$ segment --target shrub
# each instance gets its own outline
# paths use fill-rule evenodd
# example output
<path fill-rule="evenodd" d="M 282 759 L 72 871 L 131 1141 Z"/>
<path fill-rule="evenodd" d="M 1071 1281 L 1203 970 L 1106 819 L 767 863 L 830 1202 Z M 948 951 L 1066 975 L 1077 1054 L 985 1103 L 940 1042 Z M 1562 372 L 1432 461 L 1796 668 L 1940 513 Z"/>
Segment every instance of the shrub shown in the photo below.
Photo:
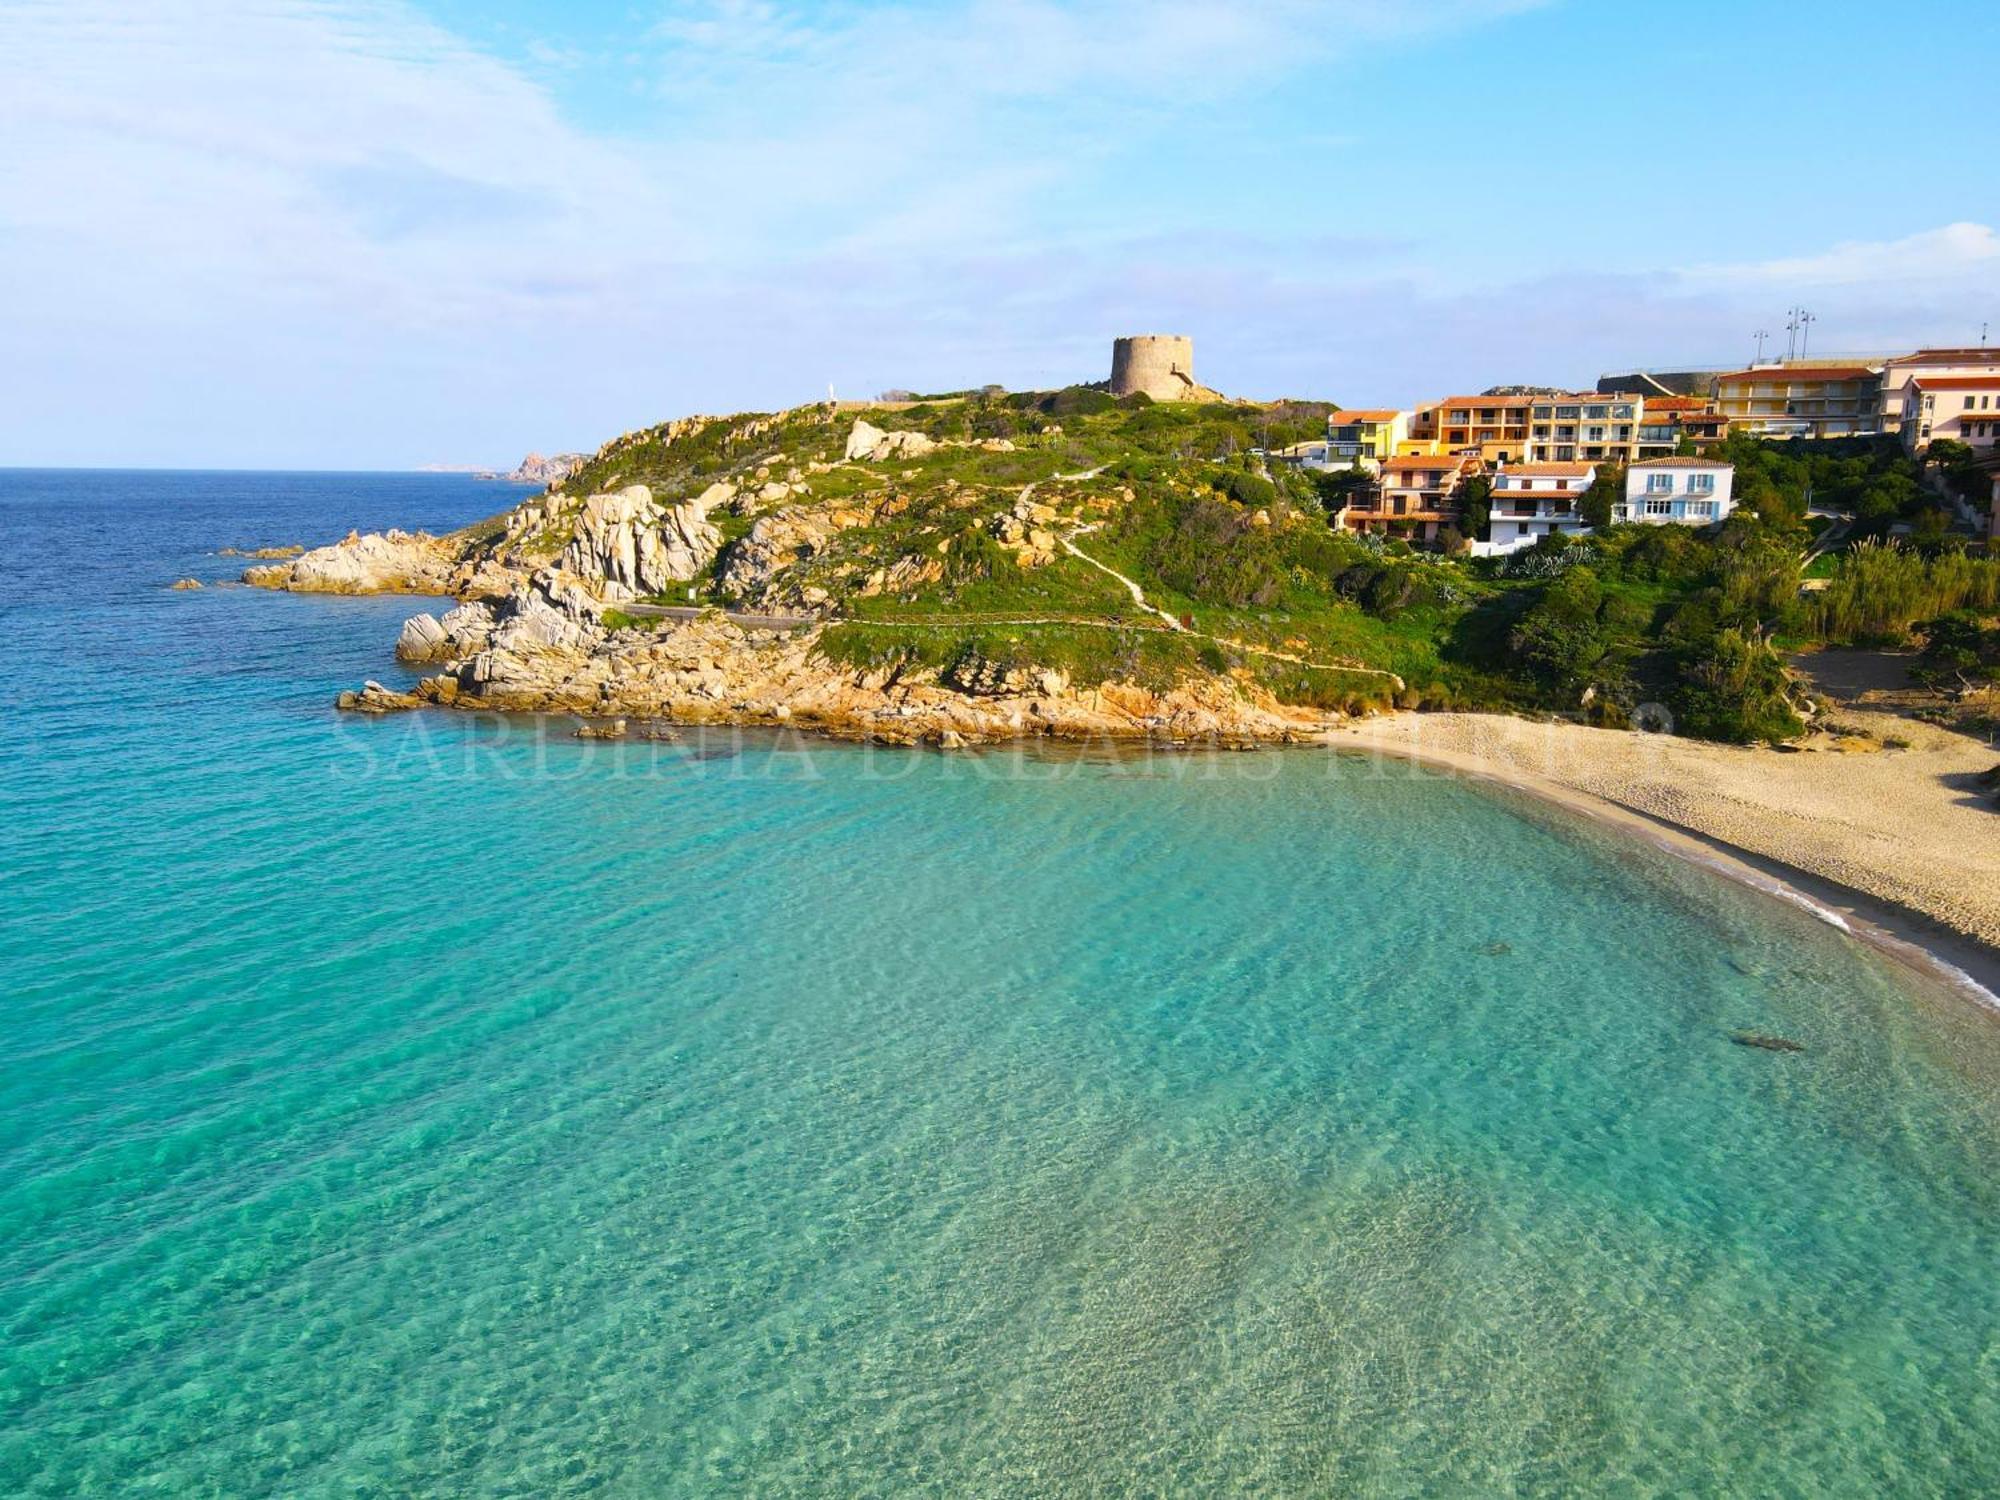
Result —
<path fill-rule="evenodd" d="M 1678 731 L 1691 737 L 1741 743 L 1788 740 L 1801 734 L 1804 727 L 1789 698 L 1783 666 L 1764 642 L 1734 629 L 1723 629 L 1682 653 L 1672 700 Z"/>
<path fill-rule="evenodd" d="M 1587 568 L 1572 569 L 1545 588 L 1541 597 L 1514 627 L 1508 642 L 1523 665 L 1550 684 L 1566 686 L 1581 682 L 1605 654 L 1610 644 L 1598 617 L 1605 595 L 1597 576 Z"/>

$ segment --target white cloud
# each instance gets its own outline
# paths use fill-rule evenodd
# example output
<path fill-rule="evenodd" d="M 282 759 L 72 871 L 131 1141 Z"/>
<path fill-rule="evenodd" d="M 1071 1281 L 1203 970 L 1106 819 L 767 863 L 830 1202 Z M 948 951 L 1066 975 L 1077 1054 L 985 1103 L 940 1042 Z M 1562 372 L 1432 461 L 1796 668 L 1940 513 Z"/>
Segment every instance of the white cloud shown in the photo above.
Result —
<path fill-rule="evenodd" d="M 981 0 L 878 6 L 731 0 L 672 6 L 632 62 L 530 45 L 520 67 L 479 51 L 394 0 L 1 0 L 0 280 L 10 287 L 11 384 L 0 406 L 0 462 L 394 462 L 502 459 L 528 447 L 572 447 L 675 412 L 806 400 L 835 378 L 844 392 L 994 379 L 1021 386 L 1099 375 L 1110 336 L 1136 326 L 1182 326 L 1199 338 L 1203 372 L 1226 389 L 1391 402 L 1504 379 L 1568 381 L 1621 361 L 1723 358 L 1796 287 L 1815 286 L 1820 336 L 1851 346 L 1940 336 L 1995 257 L 1995 231 L 1975 223 L 1783 261 L 1456 290 L 1477 278 L 1428 268 L 1439 248 L 1380 233 L 1393 216 L 1356 213 L 1351 235 L 1201 227 L 1204 181 L 1174 177 L 1189 138 L 1207 139 L 1269 82 L 1522 8 L 1521 0 L 1257 0 L 1228 7 L 1177 0 Z M 647 92 L 626 131 L 582 128 L 552 89 L 602 86 L 607 76 L 644 78 Z"/>
<path fill-rule="evenodd" d="M 1958 222 L 1890 241 L 1844 241 L 1820 253 L 1755 262 L 1689 267 L 1682 275 L 1696 286 L 1793 288 L 1800 289 L 1878 285 L 1905 286 L 1992 274 L 2000 270 L 2000 234 L 1991 226 L 1970 222 Z"/>

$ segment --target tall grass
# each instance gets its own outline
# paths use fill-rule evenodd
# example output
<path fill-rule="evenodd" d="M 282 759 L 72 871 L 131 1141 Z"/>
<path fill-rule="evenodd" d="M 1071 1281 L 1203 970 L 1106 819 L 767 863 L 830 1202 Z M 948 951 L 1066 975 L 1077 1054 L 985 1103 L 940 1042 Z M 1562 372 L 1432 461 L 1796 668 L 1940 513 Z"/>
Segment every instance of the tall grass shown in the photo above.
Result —
<path fill-rule="evenodd" d="M 1845 554 L 1827 588 L 1812 596 L 1810 612 L 1814 633 L 1833 643 L 1870 643 L 1906 640 L 1914 624 L 1963 608 L 1988 613 L 2000 607 L 2000 560 L 1970 558 L 1958 552 L 1928 558 L 1895 544 L 1862 543 Z"/>

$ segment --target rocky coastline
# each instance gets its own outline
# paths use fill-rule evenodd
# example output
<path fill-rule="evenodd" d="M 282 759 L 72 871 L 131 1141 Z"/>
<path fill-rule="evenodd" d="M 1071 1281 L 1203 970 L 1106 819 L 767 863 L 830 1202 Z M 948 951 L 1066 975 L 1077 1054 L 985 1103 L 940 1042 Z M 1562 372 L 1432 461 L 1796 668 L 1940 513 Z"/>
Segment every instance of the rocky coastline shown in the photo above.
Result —
<path fill-rule="evenodd" d="M 759 518 L 727 551 L 710 513 L 743 500 L 737 485 L 716 484 L 680 504 L 660 505 L 643 484 L 577 499 L 552 492 L 520 505 L 492 529 L 443 536 L 397 531 L 356 534 L 284 561 L 248 568 L 242 581 L 266 589 L 313 593 L 443 595 L 462 601 L 444 614 L 423 613 L 406 620 L 394 649 L 404 663 L 439 668 L 405 693 L 371 682 L 339 698 L 342 709 L 377 713 L 419 708 L 568 713 L 595 719 L 633 718 L 696 725 L 788 726 L 840 738 L 956 746 L 1027 738 L 1106 739 L 1249 746 L 1299 742 L 1323 735 L 1333 718 L 1224 676 L 1192 677 L 1164 690 L 1114 680 L 1079 686 L 1061 672 L 964 660 L 943 671 L 909 666 L 863 671 L 837 664 L 818 649 L 825 624 L 812 610 L 826 601 L 779 581 L 787 560 L 810 552 L 832 532 L 866 519 L 856 512 L 784 505 L 789 485 L 767 479 L 752 494 L 779 508 Z M 635 627 L 619 608 L 670 589 L 718 565 L 731 590 L 758 607 L 808 611 L 794 629 L 773 631 L 712 607 Z M 851 445 L 869 458 L 901 451 L 862 430 Z"/>

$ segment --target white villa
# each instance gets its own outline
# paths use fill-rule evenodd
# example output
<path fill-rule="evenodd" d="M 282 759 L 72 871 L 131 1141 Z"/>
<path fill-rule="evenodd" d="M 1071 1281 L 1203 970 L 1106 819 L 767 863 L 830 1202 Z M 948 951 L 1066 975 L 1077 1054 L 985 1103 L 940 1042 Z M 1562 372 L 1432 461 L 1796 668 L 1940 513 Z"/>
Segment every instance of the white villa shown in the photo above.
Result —
<path fill-rule="evenodd" d="M 1473 542 L 1471 549 L 1476 556 L 1498 556 L 1529 548 L 1553 532 L 1586 535 L 1590 529 L 1579 514 L 1582 496 L 1597 476 L 1598 464 L 1587 462 L 1541 462 L 1499 467 L 1491 477 L 1489 542 Z"/>
<path fill-rule="evenodd" d="M 1672 457 L 1640 461 L 1627 468 L 1625 499 L 1613 509 L 1613 521 L 1705 525 L 1725 519 L 1734 508 L 1732 489 L 1733 465 L 1704 458 Z"/>

